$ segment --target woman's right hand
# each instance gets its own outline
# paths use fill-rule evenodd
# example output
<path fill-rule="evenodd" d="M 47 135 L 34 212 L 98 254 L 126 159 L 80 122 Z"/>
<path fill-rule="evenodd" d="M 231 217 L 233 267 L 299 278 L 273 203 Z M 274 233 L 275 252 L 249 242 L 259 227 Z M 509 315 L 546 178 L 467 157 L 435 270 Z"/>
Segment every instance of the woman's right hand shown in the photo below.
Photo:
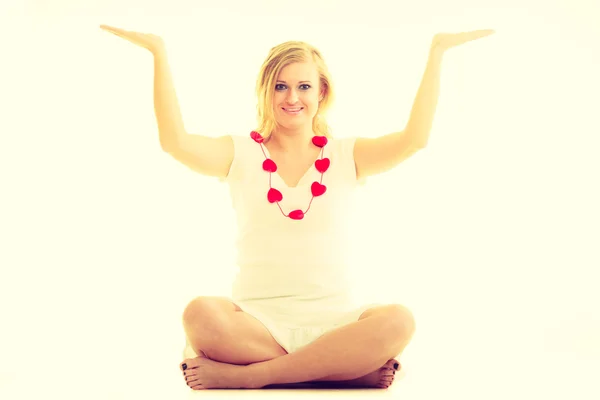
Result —
<path fill-rule="evenodd" d="M 148 50 L 154 54 L 159 51 L 163 50 L 165 46 L 164 42 L 162 38 L 156 35 L 145 33 L 130 31 L 110 26 L 104 25 L 100 25 L 100 28 L 114 34 Z"/>

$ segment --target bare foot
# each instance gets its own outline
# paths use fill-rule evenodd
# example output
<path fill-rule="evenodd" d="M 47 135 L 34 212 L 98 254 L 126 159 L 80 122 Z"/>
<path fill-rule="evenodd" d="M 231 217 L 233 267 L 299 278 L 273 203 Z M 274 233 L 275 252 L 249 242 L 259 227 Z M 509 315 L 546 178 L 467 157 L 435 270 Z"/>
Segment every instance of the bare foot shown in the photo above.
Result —
<path fill-rule="evenodd" d="M 214 361 L 204 357 L 198 357 L 191 359 L 185 359 L 180 366 L 183 372 L 187 385 L 194 390 L 200 390 L 216 388 L 256 388 L 248 378 L 248 375 L 243 373 L 246 366 L 235 365 Z"/>
<path fill-rule="evenodd" d="M 320 381 L 314 382 L 320 385 L 324 385 L 330 387 L 352 387 L 387 388 L 394 382 L 395 372 L 401 369 L 400 363 L 396 359 L 392 359 L 379 369 L 359 378 L 345 381 Z M 395 364 L 398 365 L 397 369 L 394 368 Z"/>
<path fill-rule="evenodd" d="M 201 390 L 215 388 L 246 388 L 255 389 L 261 387 L 260 383 L 249 380 L 248 374 L 245 371 L 246 366 L 243 366 L 217 362 L 204 357 L 197 357 L 192 359 L 186 359 L 180 366 L 183 372 L 187 385 L 194 390 Z M 401 368 L 400 364 L 396 359 L 392 359 L 379 369 L 362 377 L 356 379 L 344 381 L 314 381 L 309 383 L 321 386 L 336 387 L 356 387 L 387 388 L 393 383 L 395 371 Z M 394 370 L 395 364 L 398 364 L 398 368 Z"/>

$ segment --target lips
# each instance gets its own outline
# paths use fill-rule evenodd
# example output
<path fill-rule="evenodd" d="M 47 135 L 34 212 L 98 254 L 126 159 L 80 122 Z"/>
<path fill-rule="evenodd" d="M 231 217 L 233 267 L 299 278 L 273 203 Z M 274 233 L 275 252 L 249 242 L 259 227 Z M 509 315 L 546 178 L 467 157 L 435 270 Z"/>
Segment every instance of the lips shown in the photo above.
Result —
<path fill-rule="evenodd" d="M 291 112 L 295 112 L 299 111 L 303 109 L 303 107 L 299 108 L 283 108 L 283 110 Z"/>

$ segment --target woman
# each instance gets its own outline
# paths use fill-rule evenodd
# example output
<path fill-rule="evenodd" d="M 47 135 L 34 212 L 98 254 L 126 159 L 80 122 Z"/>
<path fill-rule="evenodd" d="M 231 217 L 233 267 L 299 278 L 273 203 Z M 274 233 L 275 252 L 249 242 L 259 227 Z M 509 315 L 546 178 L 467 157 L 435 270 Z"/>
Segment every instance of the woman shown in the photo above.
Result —
<path fill-rule="evenodd" d="M 190 302 L 182 315 L 187 344 L 181 368 L 187 385 L 193 389 L 226 388 L 260 388 L 268 385 L 307 382 L 335 383 L 339 385 L 388 388 L 401 364 L 396 360 L 411 340 L 415 327 L 414 317 L 407 308 L 398 304 L 366 305 L 357 309 L 351 306 L 349 286 L 345 278 L 344 239 L 347 200 L 356 184 L 365 178 L 391 169 L 426 145 L 437 104 L 441 60 L 446 49 L 494 33 L 488 30 L 456 34 L 437 34 L 433 39 L 426 71 L 405 129 L 379 138 L 331 138 L 325 117 L 333 102 L 334 91 L 330 75 L 319 51 L 304 42 L 287 42 L 272 48 L 260 71 L 257 83 L 258 109 L 258 128 L 245 136 L 223 136 L 215 138 L 188 134 L 184 128 L 171 77 L 164 42 L 154 35 L 128 31 L 103 25 L 104 29 L 151 51 L 155 67 L 155 110 L 162 148 L 177 160 L 203 175 L 215 177 L 228 183 L 239 226 L 237 263 L 240 269 L 233 286 L 232 299 L 217 297 L 198 297 Z"/>

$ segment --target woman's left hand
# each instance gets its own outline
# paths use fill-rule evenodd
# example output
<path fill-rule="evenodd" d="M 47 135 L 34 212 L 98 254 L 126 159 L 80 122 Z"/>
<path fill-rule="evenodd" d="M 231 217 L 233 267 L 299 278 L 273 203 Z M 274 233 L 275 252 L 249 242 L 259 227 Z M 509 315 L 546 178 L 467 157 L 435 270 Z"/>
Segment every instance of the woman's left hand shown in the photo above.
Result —
<path fill-rule="evenodd" d="M 432 50 L 444 52 L 449 49 L 463 44 L 475 40 L 488 36 L 496 32 L 494 31 L 496 30 L 489 29 L 485 30 L 478 30 L 466 32 L 456 33 L 439 33 L 435 35 L 432 41 Z"/>

